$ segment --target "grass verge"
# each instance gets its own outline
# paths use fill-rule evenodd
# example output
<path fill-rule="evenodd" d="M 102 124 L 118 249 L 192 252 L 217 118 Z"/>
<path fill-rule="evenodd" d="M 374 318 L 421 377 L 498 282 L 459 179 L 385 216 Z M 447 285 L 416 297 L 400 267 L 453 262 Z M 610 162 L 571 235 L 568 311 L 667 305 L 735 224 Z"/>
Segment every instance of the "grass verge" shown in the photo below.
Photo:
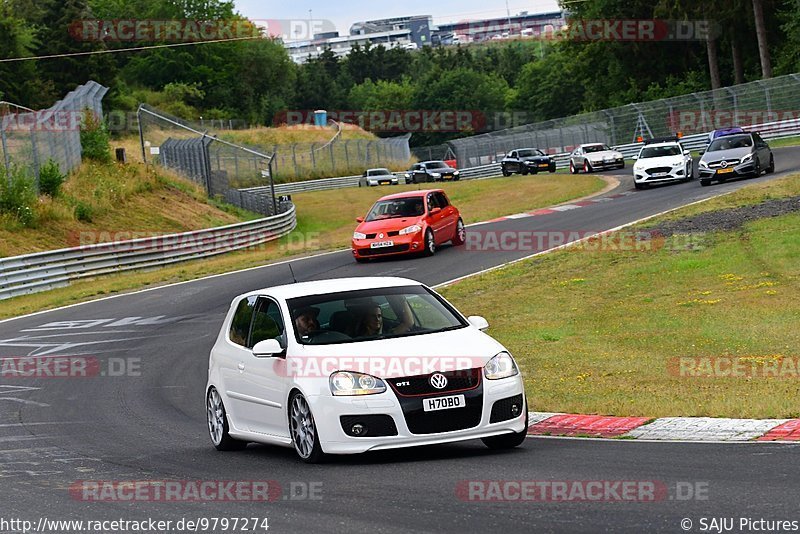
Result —
<path fill-rule="evenodd" d="M 442 293 L 465 312 L 490 317 L 491 333 L 508 347 L 525 371 L 530 410 L 646 417 L 685 416 L 788 418 L 800 416 L 800 370 L 792 374 L 793 358 L 800 356 L 800 213 L 746 223 L 739 231 L 704 233 L 701 246 L 686 250 L 667 241 L 664 247 L 648 251 L 616 251 L 578 247 L 538 257 L 443 288 Z M 675 212 L 669 218 L 683 217 L 707 211 L 750 204 L 766 196 L 792 196 L 800 187 L 800 174 L 767 184 L 757 184 L 721 198 Z M 722 371 L 687 377 L 675 365 L 682 358 L 698 358 L 705 362 L 720 362 Z M 750 377 L 723 377 L 725 362 L 734 362 L 759 371 Z M 790 366 L 782 378 L 764 378 L 765 365 Z"/>
<path fill-rule="evenodd" d="M 130 273 L 77 282 L 69 286 L 42 293 L 24 296 L 0 302 L 0 318 L 6 318 L 84 301 L 99 297 L 253 267 L 305 253 L 348 247 L 355 223 L 355 217 L 364 214 L 378 197 L 413 186 L 399 186 L 388 188 L 355 188 L 324 192 L 305 193 L 293 196 L 298 210 L 298 229 L 287 237 L 254 250 L 237 252 L 210 259 L 199 260 L 155 271 Z M 594 176 L 583 175 L 569 178 L 549 175 L 460 182 L 444 185 L 454 203 L 461 209 L 467 222 L 471 222 L 551 205 L 597 192 L 605 186 L 605 182 Z M 513 185 L 513 196 L 507 193 Z"/>

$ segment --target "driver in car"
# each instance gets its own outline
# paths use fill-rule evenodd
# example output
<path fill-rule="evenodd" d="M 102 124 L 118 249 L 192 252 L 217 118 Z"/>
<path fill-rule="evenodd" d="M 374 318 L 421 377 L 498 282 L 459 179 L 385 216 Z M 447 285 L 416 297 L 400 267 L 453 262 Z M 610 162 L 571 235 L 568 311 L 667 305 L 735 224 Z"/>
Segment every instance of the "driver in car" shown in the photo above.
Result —
<path fill-rule="evenodd" d="M 319 330 L 320 326 L 317 318 L 320 312 L 318 308 L 308 306 L 295 311 L 295 327 L 300 337 L 308 337 L 311 333 Z"/>

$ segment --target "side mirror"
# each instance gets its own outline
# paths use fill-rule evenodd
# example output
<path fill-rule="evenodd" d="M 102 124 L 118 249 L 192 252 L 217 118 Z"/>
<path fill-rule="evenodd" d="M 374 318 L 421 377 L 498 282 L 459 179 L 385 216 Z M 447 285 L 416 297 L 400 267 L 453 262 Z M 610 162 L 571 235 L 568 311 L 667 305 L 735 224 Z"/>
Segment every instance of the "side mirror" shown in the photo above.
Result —
<path fill-rule="evenodd" d="M 704 155 L 706 151 L 704 150 L 700 150 L 699 153 L 700 156 L 703 156 Z"/>
<path fill-rule="evenodd" d="M 692 154 L 691 153 L 689 150 L 685 150 L 684 153 L 684 155 L 688 156 Z"/>
<path fill-rule="evenodd" d="M 469 323 L 480 330 L 483 331 L 487 330 L 489 327 L 488 321 L 484 318 L 480 316 L 469 316 L 468 319 Z"/>
<path fill-rule="evenodd" d="M 435 215 L 441 212 L 442 211 L 441 208 L 437 207 L 435 208 L 434 208 L 430 211 L 430 215 Z"/>
<path fill-rule="evenodd" d="M 634 161 L 637 161 L 639 159 L 638 155 L 635 155 L 630 158 Z"/>
<path fill-rule="evenodd" d="M 253 349 L 254 356 L 259 357 L 274 357 L 282 353 L 284 349 L 281 347 L 280 342 L 276 339 L 267 339 L 256 344 Z"/>
<path fill-rule="evenodd" d="M 356 220 L 357 223 L 362 223 L 364 222 L 364 218 L 362 217 L 357 217 Z"/>

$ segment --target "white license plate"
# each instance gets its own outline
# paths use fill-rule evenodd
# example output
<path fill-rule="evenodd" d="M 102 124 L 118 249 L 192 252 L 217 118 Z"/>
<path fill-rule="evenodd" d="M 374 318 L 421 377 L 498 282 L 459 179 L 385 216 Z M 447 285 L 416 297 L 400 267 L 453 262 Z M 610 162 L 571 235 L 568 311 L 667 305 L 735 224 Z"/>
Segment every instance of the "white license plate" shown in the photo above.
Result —
<path fill-rule="evenodd" d="M 653 173 L 652 176 L 657 178 L 658 177 L 663 177 L 668 176 L 668 173 L 660 172 L 658 173 Z"/>
<path fill-rule="evenodd" d="M 425 412 L 435 411 L 465 407 L 465 395 L 456 395 L 452 396 L 442 397 L 423 399 L 423 408 Z"/>
<path fill-rule="evenodd" d="M 383 242 L 375 242 L 370 245 L 371 249 L 385 248 L 394 246 L 394 245 L 393 241 L 387 241 Z"/>

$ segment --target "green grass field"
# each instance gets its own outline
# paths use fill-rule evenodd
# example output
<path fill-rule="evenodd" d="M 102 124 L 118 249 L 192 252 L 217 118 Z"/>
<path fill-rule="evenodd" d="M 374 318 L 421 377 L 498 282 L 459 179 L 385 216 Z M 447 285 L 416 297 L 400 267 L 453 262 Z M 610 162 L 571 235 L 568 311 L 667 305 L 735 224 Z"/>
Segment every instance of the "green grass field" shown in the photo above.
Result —
<path fill-rule="evenodd" d="M 691 251 L 681 246 L 686 240 L 678 237 L 648 251 L 612 251 L 578 247 L 532 259 L 463 281 L 441 291 L 465 313 L 486 315 L 491 325 L 490 333 L 506 345 L 524 369 L 531 410 L 648 417 L 691 416 L 778 418 L 800 416 L 800 369 L 792 376 L 791 367 L 800 353 L 800 214 L 792 214 L 748 223 L 739 231 L 695 235 Z M 675 212 L 669 219 L 746 204 L 762 199 L 796 195 L 800 187 L 800 174 L 779 181 L 751 186 L 733 194 Z M 682 376 L 677 366 L 682 358 L 699 358 L 698 362 L 730 362 L 758 368 L 752 377 Z M 763 377 L 764 366 L 790 366 L 783 378 Z"/>

